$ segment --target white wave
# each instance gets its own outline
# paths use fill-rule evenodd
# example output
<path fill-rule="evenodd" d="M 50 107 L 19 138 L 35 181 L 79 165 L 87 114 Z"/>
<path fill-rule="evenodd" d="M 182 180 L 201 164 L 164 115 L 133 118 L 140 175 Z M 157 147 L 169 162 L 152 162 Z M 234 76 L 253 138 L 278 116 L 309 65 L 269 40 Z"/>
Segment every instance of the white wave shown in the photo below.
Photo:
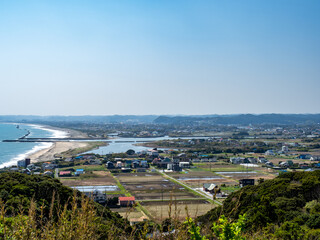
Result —
<path fill-rule="evenodd" d="M 65 131 L 59 130 L 48 128 L 45 127 L 45 126 L 33 124 L 29 124 L 27 125 L 32 127 L 32 128 L 44 130 L 50 132 L 52 135 L 48 138 L 67 138 L 69 135 L 69 133 Z"/>
<path fill-rule="evenodd" d="M 31 150 L 27 151 L 24 153 L 20 154 L 17 156 L 13 158 L 8 162 L 1 164 L 0 163 L 0 168 L 9 167 L 15 165 L 17 165 L 17 161 L 18 161 L 22 160 L 26 158 L 32 154 L 42 150 L 45 149 L 49 148 L 54 144 L 52 143 L 41 143 L 38 145 L 34 146 Z"/>
<path fill-rule="evenodd" d="M 17 161 L 22 160 L 26 158 L 32 154 L 42 150 L 45 149 L 50 148 L 53 144 L 54 143 L 50 143 L 46 142 L 47 143 L 41 143 L 35 146 L 30 150 L 25 152 L 25 153 L 20 154 L 17 156 L 11 159 L 9 160 L 11 161 L 1 164 L 0 163 L 0 168 L 9 167 L 15 165 L 17 165 Z M 69 135 L 69 133 L 65 131 L 48 128 L 45 127 L 45 126 L 34 124 L 24 124 L 31 127 L 35 129 L 39 129 L 50 132 L 51 134 L 52 135 L 48 138 L 67 138 Z M 11 123 L 9 124 L 14 124 L 19 125 L 19 123 Z M 32 134 L 32 128 L 30 131 L 31 131 Z"/>

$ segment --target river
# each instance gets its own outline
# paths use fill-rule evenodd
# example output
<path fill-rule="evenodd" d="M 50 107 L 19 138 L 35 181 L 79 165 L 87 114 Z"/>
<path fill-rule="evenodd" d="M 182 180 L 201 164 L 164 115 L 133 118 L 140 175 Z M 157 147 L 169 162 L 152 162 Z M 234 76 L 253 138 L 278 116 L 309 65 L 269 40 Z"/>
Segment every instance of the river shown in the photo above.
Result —
<path fill-rule="evenodd" d="M 140 152 L 145 150 L 150 149 L 150 147 L 138 146 L 134 145 L 138 143 L 149 142 L 164 140 L 186 139 L 207 139 L 208 137 L 175 137 L 163 136 L 165 137 L 147 138 L 119 138 L 108 140 L 108 146 L 103 146 L 93 150 L 86 152 L 87 153 L 91 153 L 98 154 L 102 155 L 112 153 L 120 153 L 125 152 L 130 149 L 134 150 L 136 152 Z"/>

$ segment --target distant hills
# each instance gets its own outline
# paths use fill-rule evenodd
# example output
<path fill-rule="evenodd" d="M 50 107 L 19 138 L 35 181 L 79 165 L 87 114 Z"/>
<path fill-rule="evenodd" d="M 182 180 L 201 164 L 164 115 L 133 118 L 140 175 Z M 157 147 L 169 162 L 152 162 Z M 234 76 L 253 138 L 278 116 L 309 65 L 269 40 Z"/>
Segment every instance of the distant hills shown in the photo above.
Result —
<path fill-rule="evenodd" d="M 28 123 L 41 122 L 66 122 L 97 123 L 115 123 L 138 124 L 144 123 L 147 124 L 200 124 L 206 124 L 213 125 L 217 124 L 224 125 L 231 125 L 229 124 L 238 125 L 261 124 L 282 124 L 286 125 L 301 124 L 315 124 L 320 123 L 320 114 L 239 114 L 237 115 L 196 115 L 174 116 L 167 115 L 163 116 L 155 115 L 121 115 L 99 116 L 88 115 L 80 116 L 46 116 L 24 115 L 4 115 L 0 116 L 0 122 L 24 122 Z"/>
<path fill-rule="evenodd" d="M 158 116 L 154 115 L 121 115 L 99 116 L 90 115 L 76 116 L 47 116 L 25 115 L 2 115 L 0 118 L 0 122 L 24 122 L 28 123 L 33 122 L 66 122 L 99 123 L 150 123 L 154 121 Z"/>
<path fill-rule="evenodd" d="M 320 114 L 262 114 L 258 115 L 250 114 L 242 114 L 238 115 L 228 115 L 206 116 L 174 116 L 176 117 L 160 116 L 152 122 L 159 124 L 211 124 L 211 125 L 215 124 L 228 125 L 232 124 L 237 125 L 262 124 L 282 124 L 286 125 L 297 124 L 320 123 Z"/>

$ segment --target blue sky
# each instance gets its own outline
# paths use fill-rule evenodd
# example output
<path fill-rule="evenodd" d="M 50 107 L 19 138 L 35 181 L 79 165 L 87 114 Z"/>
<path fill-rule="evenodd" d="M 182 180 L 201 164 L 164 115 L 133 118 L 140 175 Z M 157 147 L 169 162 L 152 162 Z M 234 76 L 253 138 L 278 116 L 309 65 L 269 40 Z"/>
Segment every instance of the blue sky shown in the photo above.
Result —
<path fill-rule="evenodd" d="M 1 0 L 0 5 L 0 73 L 1 84 L 0 105 L 0 114 L 74 115 L 151 114 L 222 114 L 245 113 L 320 113 L 320 1 L 272 0 L 237 0 L 223 1 L 217 0 L 199 1 L 177 0 L 149 1 L 145 0 L 125 1 L 90 1 L 76 0 L 35 1 Z"/>

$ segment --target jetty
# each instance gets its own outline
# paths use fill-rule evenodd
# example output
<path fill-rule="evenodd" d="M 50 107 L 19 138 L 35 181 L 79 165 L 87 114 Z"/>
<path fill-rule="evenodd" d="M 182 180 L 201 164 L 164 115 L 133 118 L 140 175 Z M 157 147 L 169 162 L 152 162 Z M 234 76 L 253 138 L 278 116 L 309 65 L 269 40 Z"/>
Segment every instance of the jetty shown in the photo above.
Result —
<path fill-rule="evenodd" d="M 109 139 L 105 138 L 32 138 L 20 137 L 22 138 L 11 140 L 2 140 L 2 142 L 61 142 L 78 141 L 98 141 L 111 142 Z"/>

